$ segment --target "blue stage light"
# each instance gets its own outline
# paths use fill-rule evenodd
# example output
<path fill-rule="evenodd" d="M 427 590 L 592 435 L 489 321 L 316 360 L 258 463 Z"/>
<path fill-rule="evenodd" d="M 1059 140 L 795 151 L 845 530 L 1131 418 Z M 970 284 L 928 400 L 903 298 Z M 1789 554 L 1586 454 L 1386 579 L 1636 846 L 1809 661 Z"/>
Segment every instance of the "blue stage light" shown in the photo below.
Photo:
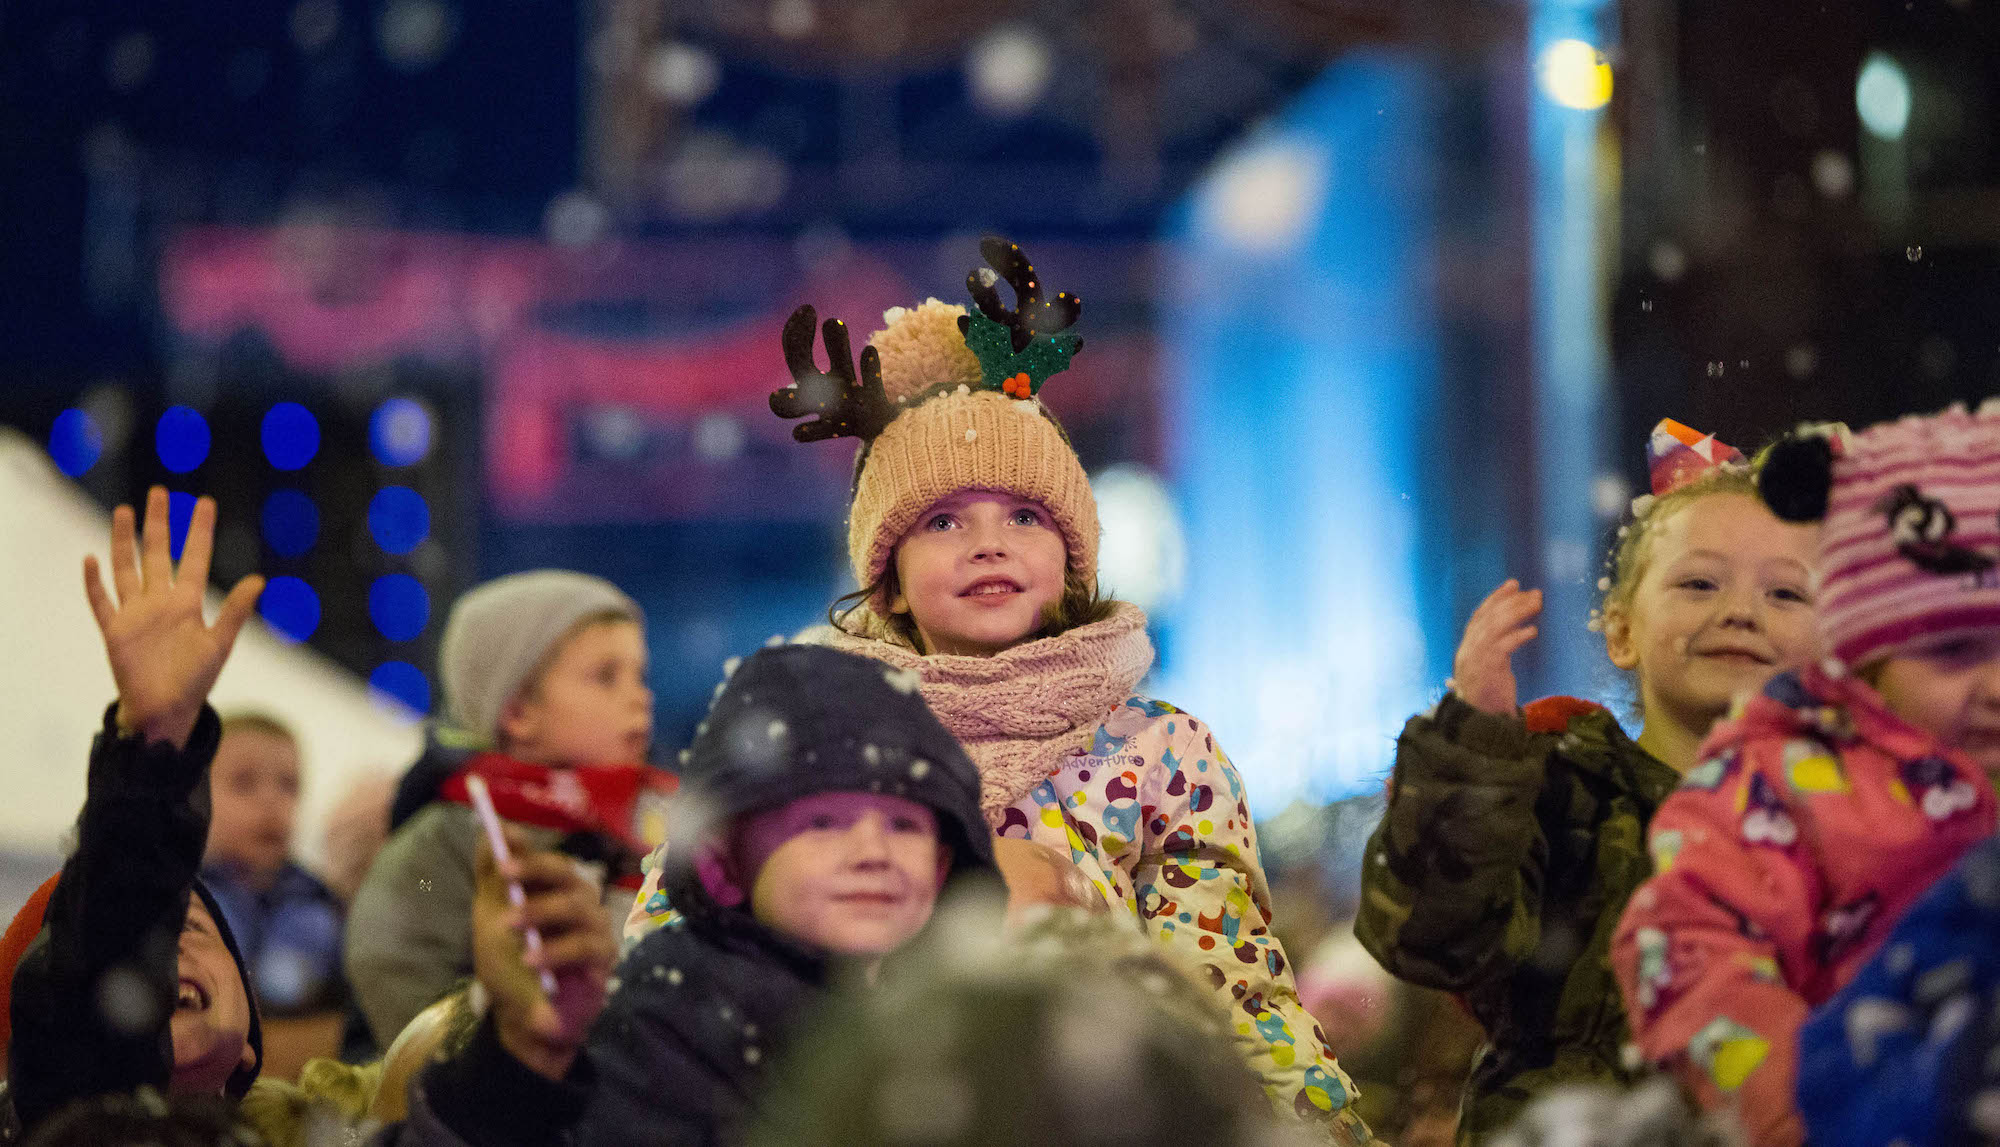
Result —
<path fill-rule="evenodd" d="M 206 421 L 200 413 L 186 406 L 172 406 L 161 415 L 156 431 L 156 450 L 163 465 L 172 473 L 186 473 L 200 466 L 207 456 L 211 445 L 211 433 Z"/>
<path fill-rule="evenodd" d="M 312 635 L 320 621 L 321 609 L 318 595 L 307 583 L 297 577 L 279 576 L 269 580 L 260 598 L 259 613 L 282 639 L 297 642 L 303 642 Z"/>
<path fill-rule="evenodd" d="M 273 406 L 262 420 L 261 439 L 264 452 L 274 468 L 285 471 L 294 471 L 302 468 L 315 456 L 320 444 L 320 430 L 316 419 L 310 411 L 297 402 L 282 402 Z"/>
<path fill-rule="evenodd" d="M 430 682 L 424 673 L 412 664 L 402 661 L 389 661 L 380 665 L 370 673 L 369 682 L 372 689 L 415 712 L 419 716 L 428 715 L 431 706 Z"/>
<path fill-rule="evenodd" d="M 261 516 L 261 528 L 265 541 L 274 553 L 287 558 L 299 557 L 309 551 L 316 543 L 320 525 L 320 516 L 316 505 L 310 497 L 297 489 L 282 488 L 272 492 L 264 503 Z"/>
<path fill-rule="evenodd" d="M 87 472 L 102 456 L 104 443 L 102 432 L 95 419 L 81 409 L 71 407 L 58 415 L 52 426 L 49 441 L 49 450 L 52 460 L 65 475 L 76 478 Z"/>
<path fill-rule="evenodd" d="M 430 606 L 428 593 L 417 579 L 406 574 L 393 573 L 376 577 L 369 590 L 369 612 L 371 619 L 384 637 L 392 641 L 412 641 L 422 633 L 428 621 Z"/>
<path fill-rule="evenodd" d="M 424 498 L 414 490 L 401 486 L 389 486 L 378 491 L 369 505 L 367 519 L 370 533 L 383 550 L 392 554 L 406 554 L 418 546 L 428 535 L 430 527 L 430 511 Z"/>
<path fill-rule="evenodd" d="M 422 461 L 431 449 L 433 428 L 430 412 L 421 402 L 405 397 L 395 397 L 382 402 L 372 414 L 370 421 L 370 448 L 377 460 L 388 466 L 410 466 Z"/>

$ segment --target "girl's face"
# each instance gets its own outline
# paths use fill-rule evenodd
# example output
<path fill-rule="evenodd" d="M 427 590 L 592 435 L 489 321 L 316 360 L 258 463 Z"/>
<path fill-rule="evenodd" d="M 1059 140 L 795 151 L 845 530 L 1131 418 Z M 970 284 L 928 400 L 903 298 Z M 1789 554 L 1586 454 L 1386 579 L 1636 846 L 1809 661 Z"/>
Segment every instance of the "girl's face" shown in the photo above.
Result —
<path fill-rule="evenodd" d="M 1877 689 L 1890 709 L 1911 723 L 1935 735 L 1940 741 L 1969 755 L 1990 775 L 2000 776 L 2000 633 L 1983 631 L 1969 634 L 1944 635 L 1880 662 L 1872 674 Z"/>
<path fill-rule="evenodd" d="M 754 918 L 781 933 L 843 955 L 878 956 L 893 951 L 918 933 L 928 921 L 952 859 L 951 849 L 939 838 L 935 812 L 925 805 L 888 794 L 836 791 L 812 795 L 743 818 L 736 826 L 734 871 L 754 874 L 748 898 Z M 740 899 L 741 891 L 726 891 L 725 899 Z"/>
<path fill-rule="evenodd" d="M 966 490 L 949 495 L 930 506 L 895 548 L 894 563 L 899 588 L 891 609 L 911 614 L 928 653 L 986 656 L 1004 650 L 1028 638 L 1045 624 L 1045 611 L 1061 599 L 1067 568 L 1067 548 L 1050 514 L 1039 503 L 999 492 Z"/>
<path fill-rule="evenodd" d="M 1645 567 L 1626 608 L 1610 610 L 1606 627 L 1607 652 L 1617 667 L 1638 672 L 1645 719 L 1666 718 L 1701 733 L 1727 712 L 1735 695 L 1758 688 L 1774 671 L 1808 662 L 1814 651 L 1809 574 L 1818 527 L 1783 523 L 1750 494 L 1716 493 L 1689 502 L 1665 519 L 1650 524 Z"/>

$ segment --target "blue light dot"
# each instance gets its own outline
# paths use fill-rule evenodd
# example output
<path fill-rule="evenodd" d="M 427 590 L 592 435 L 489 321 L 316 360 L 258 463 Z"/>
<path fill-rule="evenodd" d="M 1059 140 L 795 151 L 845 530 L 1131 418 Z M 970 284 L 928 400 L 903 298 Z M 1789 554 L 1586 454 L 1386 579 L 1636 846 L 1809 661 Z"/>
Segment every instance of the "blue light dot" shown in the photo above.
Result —
<path fill-rule="evenodd" d="M 170 555 L 177 563 L 182 555 L 197 498 L 192 494 L 177 491 L 169 493 L 169 539 Z"/>
<path fill-rule="evenodd" d="M 273 406 L 264 417 L 261 428 L 261 439 L 264 452 L 272 465 L 281 471 L 295 471 L 305 466 L 315 456 L 320 444 L 320 430 L 316 419 L 310 411 L 297 402 L 282 402 Z"/>
<path fill-rule="evenodd" d="M 297 577 L 280 576 L 269 579 L 260 598 L 259 611 L 264 620 L 285 640 L 301 642 L 310 637 L 319 624 L 321 611 L 318 595 L 307 583 Z"/>
<path fill-rule="evenodd" d="M 211 445 L 211 432 L 201 413 L 185 406 L 172 406 L 161 415 L 156 432 L 156 450 L 163 465 L 172 473 L 186 473 L 200 466 L 207 456 Z"/>
<path fill-rule="evenodd" d="M 383 550 L 392 554 L 407 554 L 428 537 L 430 526 L 430 511 L 424 498 L 414 490 L 403 486 L 389 486 L 378 491 L 369 505 L 367 519 L 370 533 Z"/>
<path fill-rule="evenodd" d="M 392 641 L 410 641 L 422 633 L 428 621 L 430 606 L 428 593 L 417 579 L 406 574 L 394 573 L 376 577 L 369 590 L 369 612 L 371 619 L 384 637 Z"/>
<path fill-rule="evenodd" d="M 262 507 L 261 526 L 264 539 L 272 551 L 282 557 L 293 558 L 305 554 L 316 544 L 320 523 L 319 511 L 311 498 L 297 489 L 283 488 L 271 492 Z"/>
<path fill-rule="evenodd" d="M 369 436 L 371 451 L 381 463 L 391 466 L 410 466 L 422 461 L 429 453 L 432 442 L 432 417 L 422 403 L 406 397 L 395 397 L 382 402 L 371 415 Z"/>
<path fill-rule="evenodd" d="M 419 716 L 427 715 L 431 708 L 430 682 L 424 673 L 412 664 L 402 661 L 389 661 L 380 665 L 370 673 L 369 682 L 372 689 L 410 709 Z"/>
<path fill-rule="evenodd" d="M 58 415 L 52 426 L 49 441 L 51 459 L 66 476 L 78 478 L 96 464 L 103 452 L 103 434 L 95 419 L 81 409 L 69 408 Z"/>

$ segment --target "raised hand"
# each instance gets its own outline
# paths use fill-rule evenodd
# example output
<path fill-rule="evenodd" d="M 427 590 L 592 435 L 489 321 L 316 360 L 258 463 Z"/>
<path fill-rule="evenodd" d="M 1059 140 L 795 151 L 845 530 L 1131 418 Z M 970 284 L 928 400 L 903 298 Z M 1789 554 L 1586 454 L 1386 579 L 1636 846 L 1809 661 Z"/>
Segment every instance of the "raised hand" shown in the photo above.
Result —
<path fill-rule="evenodd" d="M 546 1077 L 559 1080 L 566 1075 L 605 1002 L 618 953 L 600 891 L 563 853 L 533 850 L 517 831 L 507 826 L 510 861 L 498 866 L 489 847 L 482 846 L 477 863 L 472 919 L 474 974 L 489 995 L 499 1041 L 517 1060 Z M 524 934 L 531 925 L 543 938 L 539 953 L 532 958 L 525 952 Z M 526 897 L 519 909 L 510 904 L 507 881 L 518 880 Z M 553 1000 L 541 988 L 540 971 L 551 971 L 557 987 Z"/>
<path fill-rule="evenodd" d="M 1523 590 L 1516 579 L 1508 579 L 1493 591 L 1472 614 L 1454 660 L 1454 676 L 1449 686 L 1464 702 L 1484 712 L 1510 716 L 1518 711 L 1517 685 L 1511 663 L 1511 655 L 1539 633 L 1533 621 L 1544 604 L 1541 590 Z"/>
<path fill-rule="evenodd" d="M 143 532 L 135 536 L 133 509 L 122 504 L 112 512 L 111 562 L 117 602 L 104 586 L 96 555 L 85 556 L 83 567 L 86 593 L 102 637 L 118 693 L 118 724 L 122 731 L 183 747 L 238 634 L 252 612 L 265 580 L 259 575 L 246 576 L 230 590 L 213 625 L 206 624 L 203 613 L 217 512 L 214 500 L 203 496 L 194 507 L 178 571 L 169 550 L 168 492 L 156 486 L 148 494 Z"/>

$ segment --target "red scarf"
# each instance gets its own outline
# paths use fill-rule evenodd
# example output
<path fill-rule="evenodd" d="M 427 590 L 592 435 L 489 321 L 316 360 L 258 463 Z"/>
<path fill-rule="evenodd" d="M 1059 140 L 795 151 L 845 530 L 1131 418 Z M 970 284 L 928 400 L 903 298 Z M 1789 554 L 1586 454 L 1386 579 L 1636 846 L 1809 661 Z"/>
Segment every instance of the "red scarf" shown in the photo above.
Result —
<path fill-rule="evenodd" d="M 475 773 L 485 780 L 498 815 L 504 820 L 569 833 L 592 833 L 612 844 L 617 860 L 608 876 L 616 886 L 637 889 L 643 880 L 636 863 L 665 840 L 666 799 L 678 788 L 677 777 L 646 766 L 589 764 L 557 766 L 525 762 L 491 751 L 474 755 L 438 789 L 441 798 L 471 807 L 465 778 Z"/>

